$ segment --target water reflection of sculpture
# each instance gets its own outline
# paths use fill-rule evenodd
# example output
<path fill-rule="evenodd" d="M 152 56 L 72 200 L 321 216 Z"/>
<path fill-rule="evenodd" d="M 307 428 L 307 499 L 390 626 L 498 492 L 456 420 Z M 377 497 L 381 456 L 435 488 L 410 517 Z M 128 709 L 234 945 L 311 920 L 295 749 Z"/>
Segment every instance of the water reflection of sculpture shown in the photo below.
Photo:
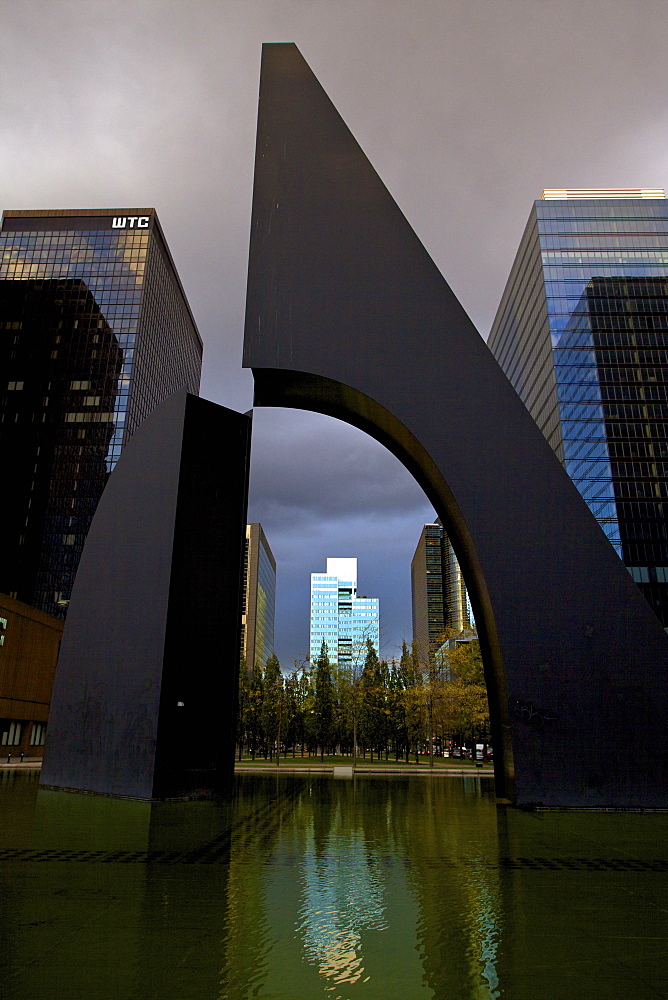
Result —
<path fill-rule="evenodd" d="M 494 798 L 484 796 L 485 786 L 481 785 L 482 794 L 472 795 L 466 810 L 454 807 L 462 792 L 450 780 L 414 781 L 410 786 L 410 807 L 404 811 L 411 826 L 418 820 L 421 832 L 407 837 L 410 879 L 415 888 L 420 909 L 418 931 L 426 978 L 437 996 L 470 997 L 479 1000 L 489 1000 L 498 996 L 496 960 L 501 937 L 501 903 L 498 870 L 498 842 Z M 464 779 L 473 785 L 476 779 Z"/>

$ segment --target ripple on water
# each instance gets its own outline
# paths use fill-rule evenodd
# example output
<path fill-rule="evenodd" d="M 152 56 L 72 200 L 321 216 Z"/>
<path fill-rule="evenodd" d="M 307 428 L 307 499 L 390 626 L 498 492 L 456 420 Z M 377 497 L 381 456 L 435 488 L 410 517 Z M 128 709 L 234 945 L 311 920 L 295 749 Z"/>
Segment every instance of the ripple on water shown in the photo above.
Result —
<path fill-rule="evenodd" d="M 0 920 L 4 929 L 0 954 L 1 1000 L 215 1000 L 313 1000 L 322 995 L 335 1000 L 549 1000 L 664 996 L 667 931 L 665 911 L 667 816 L 530 813 L 497 810 L 494 800 L 455 781 L 283 779 L 247 776 L 228 803 L 138 803 L 36 790 L 28 781 L 0 782 Z"/>
<path fill-rule="evenodd" d="M 369 856 L 363 844 L 335 839 L 329 842 L 324 852 L 316 853 L 312 848 L 306 851 L 300 864 L 301 884 L 301 903 L 295 928 L 297 937 L 301 939 L 306 959 L 317 967 L 320 975 L 338 984 L 364 982 L 365 967 L 363 963 L 362 934 L 366 931 L 382 932 L 387 929 L 383 891 L 384 876 L 375 860 Z"/>

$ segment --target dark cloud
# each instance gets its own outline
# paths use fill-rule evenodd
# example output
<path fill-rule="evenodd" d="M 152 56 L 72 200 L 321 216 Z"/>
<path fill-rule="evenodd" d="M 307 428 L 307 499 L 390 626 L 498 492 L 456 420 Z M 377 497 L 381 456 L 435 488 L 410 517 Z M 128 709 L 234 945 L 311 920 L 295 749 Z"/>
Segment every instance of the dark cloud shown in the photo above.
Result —
<path fill-rule="evenodd" d="M 409 473 L 386 449 L 357 429 L 318 414 L 270 409 L 256 411 L 254 419 L 254 440 L 251 467 L 251 502 L 253 515 L 298 519 L 304 526 L 325 519 L 333 523 L 344 519 L 370 516 L 387 517 L 425 506 L 424 495 Z"/>
<path fill-rule="evenodd" d="M 318 4 L 312 0 L 132 0 L 1 0 L 3 32 L 0 41 L 3 148 L 0 187 L 6 208 L 156 206 L 205 343 L 202 395 L 236 409 L 250 408 L 253 377 L 240 369 L 260 54 L 262 41 L 295 41 L 484 337 L 488 333 L 532 202 L 545 187 L 668 186 L 668 115 L 665 48 L 668 6 L 664 0 L 619 0 L 514 0 L 506 3 L 483 0 L 330 0 Z M 307 647 L 308 576 L 330 555 L 357 555 L 363 591 L 380 597 L 388 649 L 410 631 L 409 563 L 422 524 L 431 512 L 416 486 L 391 456 L 353 430 L 300 413 L 274 414 L 256 418 L 250 515 L 262 519 L 279 562 L 278 652 L 287 663 Z"/>
<path fill-rule="evenodd" d="M 249 517 L 262 523 L 277 561 L 279 576 L 277 616 L 281 622 L 280 648 L 284 659 L 290 661 L 308 650 L 308 613 L 310 573 L 324 571 L 327 557 L 357 556 L 360 593 L 380 597 L 383 650 L 386 656 L 394 656 L 402 639 L 411 635 L 409 567 L 422 523 L 433 519 L 433 511 L 414 479 L 386 449 L 356 429 L 318 414 L 270 409 L 255 411 Z"/>

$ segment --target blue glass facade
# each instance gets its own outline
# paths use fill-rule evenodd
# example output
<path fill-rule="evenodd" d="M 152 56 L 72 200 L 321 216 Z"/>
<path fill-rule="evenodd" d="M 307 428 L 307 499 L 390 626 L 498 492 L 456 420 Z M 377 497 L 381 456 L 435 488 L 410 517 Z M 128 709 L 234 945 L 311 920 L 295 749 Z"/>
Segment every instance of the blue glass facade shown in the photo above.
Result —
<path fill-rule="evenodd" d="M 53 614 L 64 615 L 88 528 L 107 479 L 129 437 L 147 414 L 171 393 L 183 387 L 197 395 L 203 346 L 153 209 L 5 212 L 0 233 L 0 411 L 0 429 L 7 479 L 12 484 L 4 542 L 6 556 L 0 576 L 0 590 Z"/>
<path fill-rule="evenodd" d="M 664 626 L 668 626 L 668 546 L 665 515 L 668 511 L 668 276 L 668 202 L 662 197 L 583 197 L 565 192 L 563 197 L 536 201 L 490 334 L 489 346 Z"/>
<path fill-rule="evenodd" d="M 366 643 L 369 639 L 378 652 L 379 646 L 379 599 L 357 595 L 357 559 L 327 559 L 327 573 L 311 575 L 310 652 L 311 663 L 315 663 L 322 647 L 322 642 L 326 643 L 330 663 L 346 670 L 363 663 L 366 653 Z"/>

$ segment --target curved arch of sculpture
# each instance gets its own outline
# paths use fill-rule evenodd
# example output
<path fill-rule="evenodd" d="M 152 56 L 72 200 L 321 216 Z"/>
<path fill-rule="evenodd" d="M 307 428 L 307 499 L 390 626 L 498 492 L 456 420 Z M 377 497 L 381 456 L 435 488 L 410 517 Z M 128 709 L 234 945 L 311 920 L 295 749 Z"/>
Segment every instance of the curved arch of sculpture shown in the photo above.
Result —
<path fill-rule="evenodd" d="M 509 713 L 503 666 L 492 606 L 473 541 L 453 495 L 441 471 L 417 438 L 389 411 L 359 390 L 324 377 L 295 372 L 254 369 L 256 405 L 290 407 L 315 411 L 344 421 L 364 431 L 390 450 L 413 475 L 438 513 L 459 555 L 459 560 L 469 587 L 479 635 L 484 655 L 486 680 L 491 708 L 492 739 L 498 753 L 497 782 L 499 797 L 512 801 L 516 797 Z"/>
<path fill-rule="evenodd" d="M 269 45 L 263 52 L 243 363 L 254 370 L 256 405 L 291 406 L 323 412 L 357 425 L 391 449 L 419 481 L 446 527 L 467 579 L 481 635 L 494 735 L 497 792 L 511 801 L 561 806 L 668 807 L 668 751 L 658 729 L 668 713 L 668 637 L 480 337 L 294 45 Z M 239 640 L 241 575 L 248 475 L 250 419 L 180 392 L 163 403 L 134 435 L 111 478 L 91 527 L 75 584 L 54 689 L 42 782 L 56 786 L 147 798 L 180 794 L 202 779 L 178 759 L 184 725 L 193 737 L 206 730 L 207 780 L 222 790 L 231 782 Z M 213 737 L 223 711 L 223 744 Z M 182 629 L 181 621 L 198 621 L 194 631 Z M 215 669 L 191 671 L 192 660 Z"/>
<path fill-rule="evenodd" d="M 452 292 L 294 44 L 265 45 L 261 75 L 243 365 L 254 369 L 256 404 L 311 409 L 341 418 L 369 432 L 399 457 L 423 487 L 447 529 L 468 583 L 481 635 L 494 734 L 497 794 L 519 803 L 584 806 L 666 806 L 666 748 L 658 746 L 652 720 L 666 717 L 668 640 L 651 610 Z"/>

